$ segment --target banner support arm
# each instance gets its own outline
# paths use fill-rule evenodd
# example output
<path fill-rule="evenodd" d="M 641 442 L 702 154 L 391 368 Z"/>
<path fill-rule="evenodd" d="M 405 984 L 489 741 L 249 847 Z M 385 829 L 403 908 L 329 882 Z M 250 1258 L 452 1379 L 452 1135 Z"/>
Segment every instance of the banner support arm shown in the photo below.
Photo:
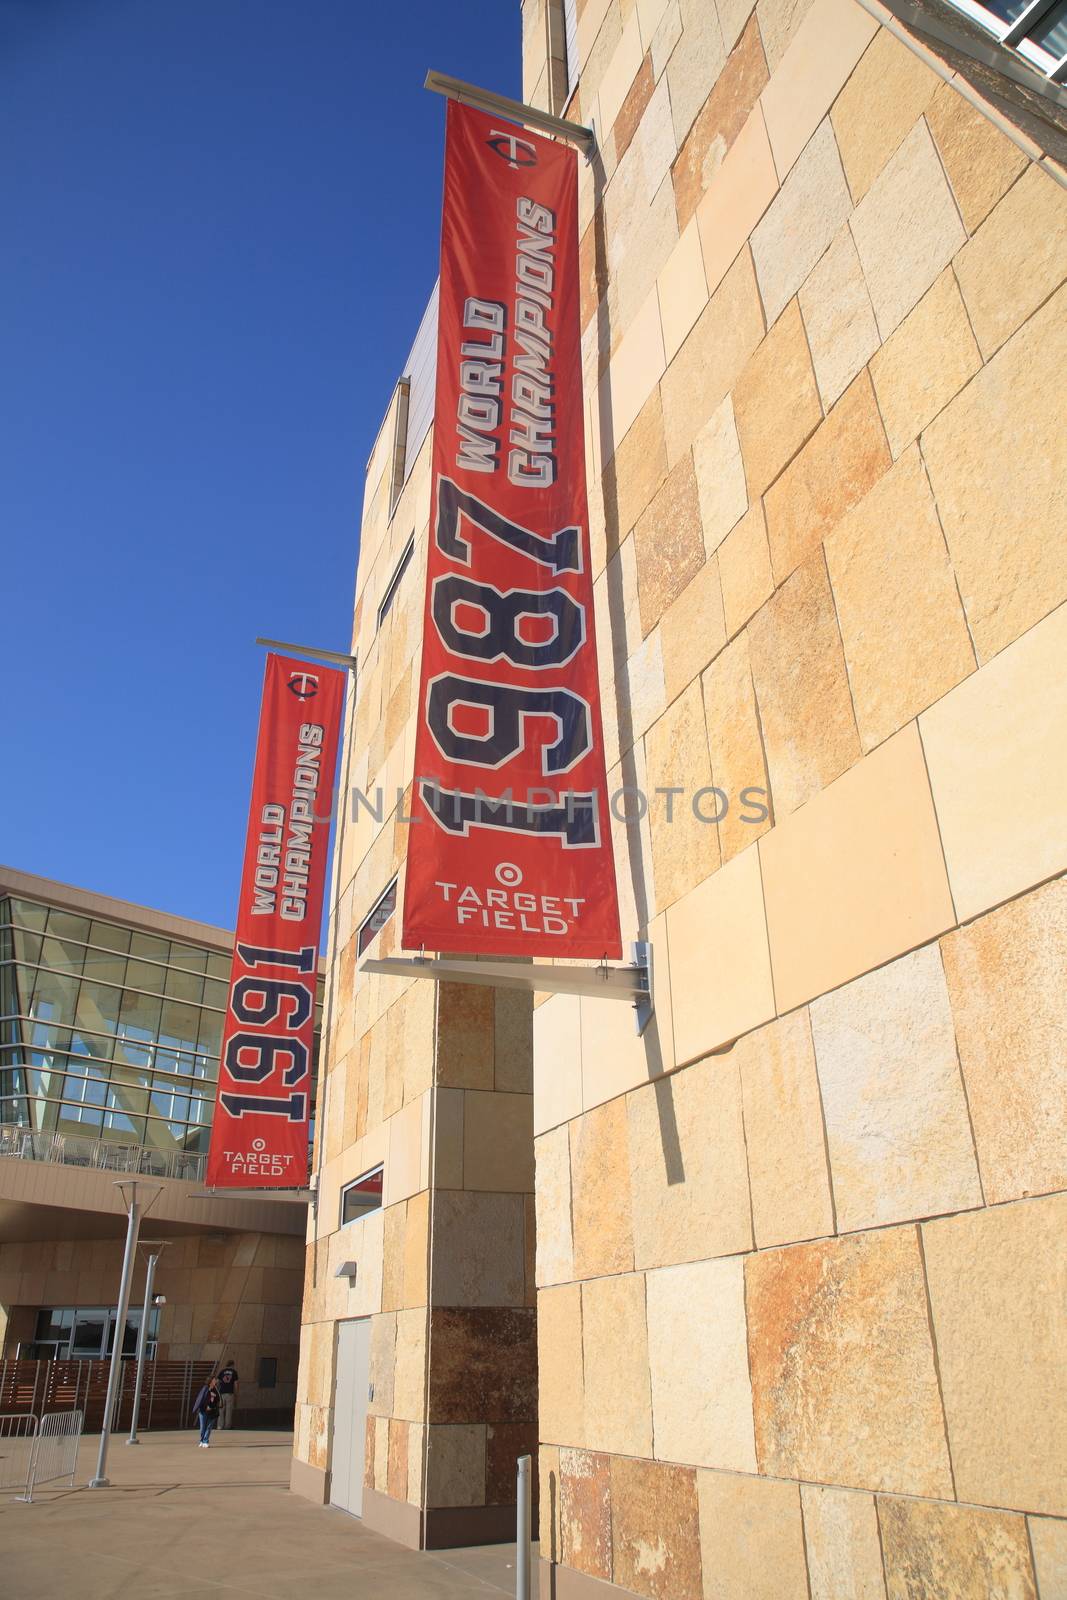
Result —
<path fill-rule="evenodd" d="M 392 976 L 421 978 L 519 990 L 575 994 L 586 997 L 627 1002 L 633 1006 L 638 1034 L 642 1035 L 654 1011 L 652 944 L 639 940 L 632 945 L 633 960 L 630 966 L 573 967 L 555 964 L 518 963 L 476 959 L 411 957 L 366 958 L 358 964 L 361 972 Z"/>
<path fill-rule="evenodd" d="M 256 637 L 255 645 L 295 652 L 301 655 L 341 666 L 355 672 L 357 668 L 357 658 L 351 655 L 313 648 L 298 644 L 262 637 Z"/>
<path fill-rule="evenodd" d="M 483 89 L 431 69 L 425 79 L 424 88 L 491 114 L 497 114 L 528 126 L 533 127 L 579 145 L 588 156 L 592 156 L 596 148 L 596 135 L 594 129 L 552 115 L 539 109 L 489 90 Z"/>

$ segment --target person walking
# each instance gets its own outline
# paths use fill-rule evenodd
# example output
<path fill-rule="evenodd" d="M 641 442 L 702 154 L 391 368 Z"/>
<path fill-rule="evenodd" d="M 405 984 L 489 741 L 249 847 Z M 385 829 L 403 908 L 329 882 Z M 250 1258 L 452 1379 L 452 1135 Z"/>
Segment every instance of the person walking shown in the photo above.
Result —
<path fill-rule="evenodd" d="M 233 1429 L 236 1399 L 239 1386 L 239 1374 L 231 1357 L 220 1370 L 217 1379 L 221 1402 L 219 1427 L 223 1430 Z"/>
<path fill-rule="evenodd" d="M 208 1448 L 211 1434 L 218 1420 L 221 1406 L 221 1397 L 216 1379 L 212 1378 L 207 1385 L 199 1401 L 198 1416 L 200 1427 L 199 1448 Z"/>

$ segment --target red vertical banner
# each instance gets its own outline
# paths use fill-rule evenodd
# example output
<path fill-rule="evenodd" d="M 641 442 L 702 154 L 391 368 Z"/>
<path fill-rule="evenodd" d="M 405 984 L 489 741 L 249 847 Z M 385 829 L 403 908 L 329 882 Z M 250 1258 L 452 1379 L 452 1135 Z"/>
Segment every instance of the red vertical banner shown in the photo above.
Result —
<path fill-rule="evenodd" d="M 218 1085 L 206 1180 L 214 1187 L 299 1187 L 306 1184 L 314 1022 L 321 919 L 327 869 L 333 784 L 345 696 L 345 673 L 271 654 L 267 659 L 251 803 L 242 875 L 228 1007 L 222 1036 Z"/>
<path fill-rule="evenodd" d="M 621 946 L 599 695 L 587 509 L 580 343 L 576 152 L 452 101 L 448 103 L 430 533 L 421 680 L 402 938 L 405 948 L 580 958 L 619 957 Z"/>

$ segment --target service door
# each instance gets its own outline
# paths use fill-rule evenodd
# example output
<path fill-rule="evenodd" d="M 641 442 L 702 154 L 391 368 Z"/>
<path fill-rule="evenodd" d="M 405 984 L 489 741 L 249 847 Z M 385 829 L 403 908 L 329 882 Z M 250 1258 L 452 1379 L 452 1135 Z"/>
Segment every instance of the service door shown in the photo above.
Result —
<path fill-rule="evenodd" d="M 370 1318 L 339 1322 L 334 1403 L 331 1502 L 357 1516 L 362 1514 L 366 1427 L 368 1403 L 370 1340 Z"/>

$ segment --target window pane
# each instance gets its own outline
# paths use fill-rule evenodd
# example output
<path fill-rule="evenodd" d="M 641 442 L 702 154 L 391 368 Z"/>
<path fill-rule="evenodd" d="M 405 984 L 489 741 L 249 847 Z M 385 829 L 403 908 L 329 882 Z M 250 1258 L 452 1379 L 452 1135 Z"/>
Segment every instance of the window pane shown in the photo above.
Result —
<path fill-rule="evenodd" d="M 144 995 L 127 990 L 123 993 L 117 1034 L 124 1038 L 145 1043 L 154 1041 L 158 1032 L 163 1002 L 156 996 Z"/>
<path fill-rule="evenodd" d="M 225 1010 L 228 1004 L 229 992 L 229 983 L 209 979 L 205 981 L 203 1004 Z"/>
<path fill-rule="evenodd" d="M 40 961 L 43 965 L 63 972 L 80 973 L 85 953 L 84 946 L 63 939 L 47 936 L 42 941 Z"/>
<path fill-rule="evenodd" d="M 395 911 L 397 885 L 395 879 L 360 928 L 358 939 L 358 954 L 362 954 Z"/>
<path fill-rule="evenodd" d="M 47 924 L 48 932 L 58 938 L 75 940 L 83 943 L 87 941 L 89 930 L 89 919 L 70 913 L 53 909 L 49 911 Z"/>
<path fill-rule="evenodd" d="M 12 899 L 10 903 L 12 912 L 13 920 L 24 927 L 42 932 L 46 927 L 47 908 L 31 902 Z"/>
<path fill-rule="evenodd" d="M 122 985 L 126 979 L 127 962 L 123 955 L 109 951 L 90 949 L 85 951 L 84 975 L 100 981 Z"/>
<path fill-rule="evenodd" d="M 195 1052 L 200 1014 L 196 1008 L 170 999 L 163 1002 L 159 1033 L 160 1042 L 175 1049 Z"/>
<path fill-rule="evenodd" d="M 40 934 L 26 932 L 16 927 L 13 931 L 13 943 L 15 959 L 27 963 L 35 964 L 39 962 L 42 942 L 42 938 Z"/>
<path fill-rule="evenodd" d="M 166 971 L 165 993 L 168 996 L 194 1004 L 199 1004 L 203 998 L 204 978 L 198 974 L 172 967 Z"/>
<path fill-rule="evenodd" d="M 223 1020 L 221 1014 L 204 1011 L 200 1013 L 199 1030 L 199 1052 L 217 1056 L 220 1048 Z"/>
<path fill-rule="evenodd" d="M 117 952 L 126 953 L 130 947 L 131 933 L 129 929 L 101 921 L 93 921 L 90 927 L 89 942 Z"/>
<path fill-rule="evenodd" d="M 112 1083 L 108 1088 L 106 1106 L 131 1114 L 147 1112 L 149 1095 L 146 1089 L 134 1088 L 129 1085 Z"/>
<path fill-rule="evenodd" d="M 1058 60 L 1067 54 L 1067 0 L 1062 0 L 1034 27 L 1029 36 L 1031 40 Z"/>
<path fill-rule="evenodd" d="M 1030 0 L 981 0 L 982 4 L 996 17 L 1007 23 L 1014 22 L 1030 4 Z"/>
<path fill-rule="evenodd" d="M 31 1014 L 36 1019 L 45 1023 L 64 1023 L 69 1025 L 75 1014 L 75 1004 L 78 992 L 78 980 L 74 977 L 42 971 L 36 975 Z M 20 988 L 28 975 L 20 970 Z"/>
<path fill-rule="evenodd" d="M 232 956 L 228 953 L 211 952 L 208 957 L 207 966 L 207 972 L 209 976 L 228 982 L 230 976 L 232 964 Z"/>
<path fill-rule="evenodd" d="M 64 1104 L 59 1109 L 57 1132 L 86 1137 L 98 1137 L 101 1130 L 103 1111 L 91 1105 L 72 1105 Z"/>
<path fill-rule="evenodd" d="M 136 932 L 131 934 L 130 955 L 144 957 L 154 961 L 167 962 L 169 955 L 169 941 L 142 933 Z"/>
<path fill-rule="evenodd" d="M 163 1090 L 156 1085 L 151 1094 L 149 1110 L 156 1116 L 167 1119 L 184 1121 L 188 1118 L 189 1100 L 187 1095 Z M 151 1135 L 153 1124 L 149 1122 L 149 1134 Z"/>
<path fill-rule="evenodd" d="M 117 988 L 89 981 L 82 981 L 76 1016 L 76 1028 L 80 1034 L 115 1034 L 118 1024 L 122 992 Z M 88 1054 L 100 1054 L 102 1049 L 98 1041 L 90 1045 Z"/>
<path fill-rule="evenodd" d="M 162 994 L 166 978 L 166 968 L 143 961 L 130 959 L 127 967 L 126 986 Z"/>
<path fill-rule="evenodd" d="M 356 1220 L 381 1207 L 383 1194 L 383 1181 L 384 1169 L 379 1167 L 367 1173 L 345 1188 L 342 1193 L 342 1209 L 341 1220 L 342 1224 Z"/>
<path fill-rule="evenodd" d="M 205 950 L 187 946 L 172 942 L 170 954 L 170 964 L 192 972 L 203 973 L 207 963 L 207 954 Z"/>
<path fill-rule="evenodd" d="M 112 1109 L 104 1112 L 103 1131 L 105 1137 L 112 1142 L 127 1144 L 139 1144 L 144 1142 L 145 1121 L 142 1116 L 130 1116 L 121 1111 Z"/>
<path fill-rule="evenodd" d="M 64 1075 L 53 1067 L 43 1069 L 31 1068 L 26 1073 L 29 1091 L 32 1095 L 60 1099 L 64 1082 Z"/>

